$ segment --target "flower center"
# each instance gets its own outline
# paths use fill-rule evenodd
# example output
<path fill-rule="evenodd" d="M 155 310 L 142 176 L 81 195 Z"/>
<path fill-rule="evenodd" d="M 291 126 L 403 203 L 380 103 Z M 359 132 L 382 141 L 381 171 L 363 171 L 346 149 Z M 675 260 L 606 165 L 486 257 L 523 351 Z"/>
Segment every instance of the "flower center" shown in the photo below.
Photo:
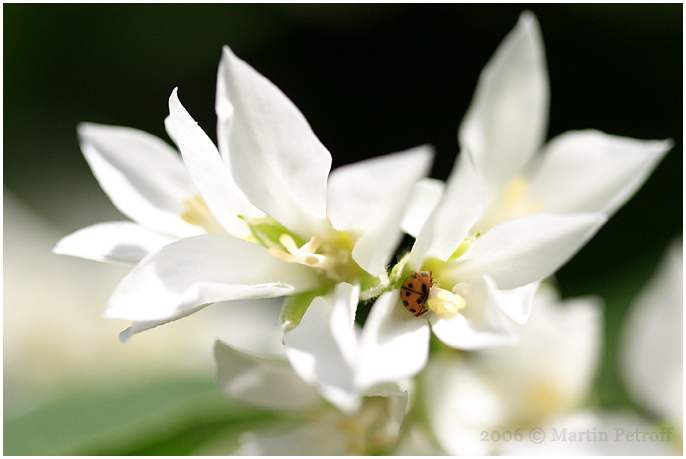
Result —
<path fill-rule="evenodd" d="M 458 314 L 460 310 L 466 306 L 466 302 L 463 296 L 458 293 L 455 293 L 455 287 L 452 292 L 437 287 L 433 287 L 430 291 L 429 298 L 426 303 L 427 308 L 439 315 L 451 316 Z"/>
<path fill-rule="evenodd" d="M 503 197 L 501 215 L 502 213 L 501 221 L 507 220 L 521 216 L 532 214 L 539 211 L 543 208 L 543 203 L 541 199 L 527 199 L 529 188 L 529 181 L 520 176 L 512 178 L 506 185 L 503 193 Z"/>
<path fill-rule="evenodd" d="M 332 258 L 315 253 L 321 245 L 321 241 L 318 237 L 313 237 L 299 248 L 294 239 L 290 234 L 285 233 L 280 235 L 279 240 L 280 244 L 286 249 L 285 251 L 275 246 L 269 247 L 269 252 L 274 256 L 288 262 L 297 263 L 312 267 L 316 267 L 325 269 L 330 266 L 333 262 Z"/>
<path fill-rule="evenodd" d="M 366 397 L 360 410 L 352 416 L 341 419 L 336 423 L 336 429 L 347 437 L 347 448 L 351 453 L 361 455 L 370 455 L 383 453 L 395 440 L 395 428 L 389 412 L 389 405 L 390 401 L 380 397 Z"/>
<path fill-rule="evenodd" d="M 211 212 L 202 198 L 197 194 L 183 201 L 186 210 L 180 214 L 180 218 L 193 225 L 201 227 L 208 233 L 224 233 L 226 232 L 222 226 Z"/>
<path fill-rule="evenodd" d="M 354 244 L 352 237 L 346 232 L 333 231 L 324 239 L 314 236 L 306 240 L 291 232 L 271 217 L 250 218 L 242 217 L 251 229 L 251 240 L 267 248 L 272 256 L 291 263 L 296 263 L 319 269 L 330 279 L 336 282 L 347 281 L 363 275 L 361 268 L 352 260 L 352 251 Z"/>
<path fill-rule="evenodd" d="M 498 224 L 511 219 L 536 213 L 544 209 L 544 201 L 540 198 L 533 199 L 529 197 L 529 189 L 530 185 L 528 180 L 521 176 L 514 176 L 505 185 L 498 198 L 489 206 L 487 211 L 480 221 L 475 226 L 485 231 Z"/>

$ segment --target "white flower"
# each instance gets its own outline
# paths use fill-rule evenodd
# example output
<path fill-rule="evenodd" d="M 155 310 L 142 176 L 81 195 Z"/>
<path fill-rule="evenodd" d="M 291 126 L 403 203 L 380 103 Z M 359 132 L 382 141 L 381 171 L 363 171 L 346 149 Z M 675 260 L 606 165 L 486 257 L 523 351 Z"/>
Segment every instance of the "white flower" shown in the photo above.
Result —
<path fill-rule="evenodd" d="M 590 390 L 601 349 L 602 311 L 598 299 L 587 298 L 559 301 L 556 292 L 548 284 L 543 284 L 534 298 L 534 309 L 526 325 L 518 326 L 520 339 L 519 346 L 482 350 L 471 356 L 445 354 L 430 362 L 426 372 L 422 374 L 423 397 L 431 430 L 448 454 L 493 454 L 501 437 L 491 439 L 491 434 L 499 435 L 505 431 L 525 433 L 528 428 L 538 426 L 559 415 L 571 412 L 583 403 Z M 489 432 L 485 441 L 483 431 Z"/>
<path fill-rule="evenodd" d="M 276 432 L 251 432 L 243 435 L 239 440 L 241 447 L 233 454 L 248 455 L 332 455 L 371 454 L 386 451 L 396 443 L 408 402 L 408 391 L 400 389 L 363 398 L 356 409 L 342 412 L 327 404 L 311 387 L 301 380 L 284 359 L 247 354 L 217 340 L 215 351 L 218 368 L 217 379 L 220 386 L 231 397 L 266 409 L 295 411 L 303 414 L 304 419 L 294 427 Z M 215 451 L 224 454 L 228 451 Z"/>
<path fill-rule="evenodd" d="M 432 154 L 426 146 L 338 168 L 329 174 L 331 156 L 312 131 L 303 115 L 277 87 L 224 47 L 217 83 L 218 149 L 184 109 L 174 89 L 169 101 L 170 115 L 166 123 L 168 133 L 179 147 L 183 161 L 162 141 L 136 130 L 83 124 L 79 129 L 84 153 L 94 173 L 116 206 L 134 221 L 103 224 L 81 230 L 60 242 L 54 251 L 104 261 L 139 262 L 112 294 L 105 316 L 132 320 L 134 325 L 121 335 L 126 340 L 131 334 L 183 317 L 215 302 L 292 295 L 286 303 L 282 319 L 287 329 L 295 326 L 313 297 L 327 293 L 337 282 L 351 282 L 373 288 L 401 239 L 399 223 L 413 184 L 428 171 Z"/>
<path fill-rule="evenodd" d="M 631 396 L 646 409 L 661 420 L 677 427 L 683 432 L 683 247 L 681 240 L 672 243 L 655 273 L 631 305 L 624 323 L 620 352 L 623 380 Z"/>
<path fill-rule="evenodd" d="M 563 414 L 538 428 L 546 434 L 545 441 L 539 444 L 528 442 L 504 444 L 501 453 L 509 455 L 677 455 L 683 453 L 683 328 L 683 244 L 679 241 L 672 244 L 653 277 L 634 300 L 623 325 L 619 349 L 620 365 L 624 383 L 633 399 L 651 414 L 649 418 L 627 409 L 618 410 L 604 409 L 592 411 L 587 409 L 567 414 Z M 581 438 L 586 433 L 587 437 L 581 441 L 561 441 L 563 433 Z"/>
<path fill-rule="evenodd" d="M 612 136 L 590 130 L 565 133 L 543 146 L 546 131 L 549 90 L 543 47 L 537 22 L 531 13 L 523 13 L 515 28 L 506 38 L 481 74 L 474 99 L 458 132 L 462 151 L 445 185 L 428 179 L 417 184 L 402 225 L 416 240 L 409 257 L 397 266 L 398 276 L 390 281 L 397 287 L 412 271 L 432 271 L 435 283 L 426 306 L 430 309 L 426 316 L 436 336 L 450 347 L 469 349 L 512 342 L 510 319 L 523 324 L 529 315 L 531 297 L 538 282 L 552 274 L 578 251 L 604 223 L 611 214 L 633 194 L 672 145 L 672 141 L 644 141 Z"/>
<path fill-rule="evenodd" d="M 376 300 L 362 330 L 354 322 L 359 296 L 359 286 L 341 283 L 328 296 L 316 298 L 305 313 L 299 326 L 284 336 L 285 352 L 295 372 L 304 380 L 317 389 L 324 398 L 345 412 L 351 412 L 359 408 L 362 396 L 393 392 L 396 382 L 401 382 L 420 371 L 426 364 L 428 353 L 414 348 L 415 342 L 429 342 L 429 331 L 402 310 L 397 308 L 397 292 L 385 292 Z"/>

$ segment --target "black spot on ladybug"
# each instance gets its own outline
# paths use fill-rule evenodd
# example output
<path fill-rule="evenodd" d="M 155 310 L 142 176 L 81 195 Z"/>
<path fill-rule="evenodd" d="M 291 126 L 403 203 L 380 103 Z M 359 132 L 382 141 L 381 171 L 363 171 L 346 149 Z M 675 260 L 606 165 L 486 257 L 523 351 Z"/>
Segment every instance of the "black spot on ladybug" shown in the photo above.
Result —
<path fill-rule="evenodd" d="M 417 274 L 416 272 L 412 274 L 412 278 L 416 279 L 417 278 Z"/>
<path fill-rule="evenodd" d="M 403 303 L 405 307 L 409 306 L 409 303 L 407 301 L 403 300 Z"/>
<path fill-rule="evenodd" d="M 408 283 L 407 287 L 411 289 L 412 287 L 413 289 L 413 285 L 412 283 Z"/>
<path fill-rule="evenodd" d="M 421 272 L 421 275 L 424 277 L 428 277 L 427 273 L 425 272 Z"/>
<path fill-rule="evenodd" d="M 417 303 L 421 303 L 420 304 L 424 302 L 425 298 L 420 296 L 420 297 L 417 298 Z"/>
<path fill-rule="evenodd" d="M 412 308 L 410 308 L 409 311 L 413 313 L 417 312 L 416 311 L 416 309 Z"/>
<path fill-rule="evenodd" d="M 421 284 L 421 287 L 422 293 L 426 293 L 427 288 L 426 284 Z"/>
<path fill-rule="evenodd" d="M 411 294 L 411 292 L 410 291 L 406 291 L 405 294 L 406 296 L 410 296 Z"/>

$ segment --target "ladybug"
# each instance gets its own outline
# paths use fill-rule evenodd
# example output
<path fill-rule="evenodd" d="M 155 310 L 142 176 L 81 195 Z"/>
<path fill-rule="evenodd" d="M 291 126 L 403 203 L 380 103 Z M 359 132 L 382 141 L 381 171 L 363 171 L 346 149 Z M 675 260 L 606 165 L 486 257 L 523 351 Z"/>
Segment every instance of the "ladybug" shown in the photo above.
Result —
<path fill-rule="evenodd" d="M 401 297 L 404 307 L 414 315 L 419 317 L 429 311 L 425 305 L 429 295 L 430 288 L 434 284 L 431 271 L 419 271 L 411 274 L 403 283 L 401 290 Z"/>

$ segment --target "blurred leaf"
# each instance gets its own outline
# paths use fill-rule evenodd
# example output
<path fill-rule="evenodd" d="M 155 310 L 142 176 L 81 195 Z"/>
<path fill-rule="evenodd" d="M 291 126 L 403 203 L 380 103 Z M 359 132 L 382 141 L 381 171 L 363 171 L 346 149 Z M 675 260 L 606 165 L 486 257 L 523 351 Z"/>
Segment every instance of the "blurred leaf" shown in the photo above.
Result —
<path fill-rule="evenodd" d="M 232 429 L 236 429 L 236 438 L 241 431 L 267 420 L 271 414 L 236 404 L 225 398 L 211 381 L 172 381 L 155 383 L 145 387 L 120 391 L 88 391 L 75 394 L 42 407 L 30 413 L 11 419 L 4 419 L 4 455 L 138 454 L 187 454 L 211 436 L 219 432 Z"/>

